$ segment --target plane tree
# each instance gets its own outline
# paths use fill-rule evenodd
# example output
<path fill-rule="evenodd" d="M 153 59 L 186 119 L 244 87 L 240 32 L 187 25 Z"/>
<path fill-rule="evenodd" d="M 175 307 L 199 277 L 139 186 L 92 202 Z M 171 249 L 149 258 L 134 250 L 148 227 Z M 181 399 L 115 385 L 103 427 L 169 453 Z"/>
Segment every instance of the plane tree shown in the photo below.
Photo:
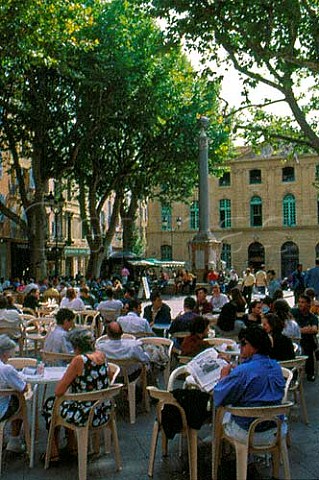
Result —
<path fill-rule="evenodd" d="M 0 210 L 13 221 L 17 223 L 28 238 L 30 249 L 30 274 L 38 280 L 46 276 L 47 215 L 44 201 L 50 177 L 58 179 L 74 166 L 82 140 L 83 120 L 74 116 L 76 99 L 73 93 L 77 76 L 76 57 L 79 51 L 90 49 L 96 43 L 94 39 L 87 40 L 85 32 L 94 22 L 94 13 L 92 7 L 76 0 L 67 2 L 63 0 L 2 0 L 0 8 L 0 106 L 1 119 L 0 140 L 2 150 L 9 150 L 12 159 L 11 168 L 15 175 L 22 207 L 20 212 L 13 212 L 0 201 Z M 22 159 L 29 159 L 34 184 L 30 187 Z M 95 2 L 95 11 L 98 7 L 99 2 Z"/>
<path fill-rule="evenodd" d="M 214 70 L 221 64 L 232 64 L 243 79 L 243 106 L 235 112 L 226 109 L 225 115 L 237 115 L 237 128 L 245 133 L 250 141 L 268 140 L 274 143 L 289 144 L 297 149 L 319 151 L 318 115 L 319 31 L 319 6 L 316 0 L 284 0 L 277 2 L 270 0 L 257 0 L 250 2 L 243 0 L 204 0 L 200 2 L 185 0 L 154 0 L 140 2 L 153 10 L 153 14 L 164 18 L 168 21 L 167 31 L 171 41 L 178 41 L 182 37 L 186 44 L 199 51 L 208 68 Z M 292 114 L 281 118 L 262 110 L 273 103 L 285 102 L 289 107 Z M 271 88 L 270 93 L 264 94 L 261 102 L 251 102 L 251 94 L 257 86 Z M 245 109 L 250 106 L 251 117 L 243 115 Z"/>
<path fill-rule="evenodd" d="M 87 117 L 96 128 L 94 137 L 89 138 L 79 153 L 79 160 L 75 174 L 80 190 L 81 215 L 90 248 L 89 274 L 97 277 L 104 257 L 108 250 L 120 215 L 123 227 L 123 250 L 131 250 L 134 238 L 134 227 L 139 201 L 158 196 L 167 199 L 181 199 L 186 202 L 197 181 L 198 132 L 196 116 L 202 114 L 210 116 L 212 121 L 211 163 L 217 165 L 229 151 L 229 129 L 221 124 L 216 101 L 219 85 L 205 76 L 200 77 L 194 71 L 179 45 L 166 45 L 163 34 L 153 20 L 137 7 L 135 2 L 112 1 L 106 8 L 100 21 L 99 43 L 94 50 L 83 55 L 83 63 L 93 70 L 81 83 L 78 95 L 82 100 L 78 116 Z M 101 223 L 101 213 L 105 202 L 113 194 L 114 206 L 108 229 Z M 105 25 L 109 26 L 103 36 Z"/>

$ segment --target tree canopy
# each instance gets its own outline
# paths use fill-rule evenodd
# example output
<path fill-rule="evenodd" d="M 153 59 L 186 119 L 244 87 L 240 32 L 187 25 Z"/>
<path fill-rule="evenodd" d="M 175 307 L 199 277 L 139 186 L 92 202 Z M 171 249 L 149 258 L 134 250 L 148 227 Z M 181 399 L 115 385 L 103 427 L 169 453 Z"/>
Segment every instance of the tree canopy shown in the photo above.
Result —
<path fill-rule="evenodd" d="M 99 42 L 93 50 L 84 53 L 81 62 L 88 71 L 78 84 L 77 94 L 81 99 L 77 116 L 89 118 L 91 123 L 95 125 L 94 136 L 87 137 L 87 143 L 79 152 L 79 160 L 75 173 L 81 191 L 82 209 L 89 243 L 100 258 L 107 248 L 110 238 L 109 232 L 104 232 L 99 220 L 104 201 L 112 192 L 116 192 L 116 201 L 123 223 L 125 248 L 131 249 L 132 229 L 139 200 L 157 196 L 165 198 L 186 200 L 197 183 L 198 132 L 196 115 L 203 114 L 211 117 L 212 144 L 211 149 L 211 163 L 216 165 L 222 161 L 229 149 L 229 130 L 220 121 L 217 102 L 219 83 L 204 76 L 200 77 L 194 72 L 180 45 L 166 45 L 162 33 L 151 18 L 138 8 L 134 2 L 112 1 L 103 12 L 99 21 L 100 31 L 94 30 Z M 109 227 L 114 232 L 114 222 Z M 105 35 L 105 24 L 109 27 Z"/>
<path fill-rule="evenodd" d="M 18 183 L 32 255 L 32 274 L 38 278 L 45 276 L 46 213 L 44 199 L 50 178 L 74 178 L 80 186 L 79 195 L 82 218 L 87 227 L 90 250 L 103 253 L 100 213 L 107 196 L 116 194 L 113 221 L 108 235 L 114 233 L 117 209 L 123 217 L 134 218 L 138 200 L 161 194 L 165 198 L 186 199 L 197 181 L 197 136 L 196 115 L 208 115 L 211 119 L 211 164 L 217 164 L 229 151 L 229 126 L 221 122 L 217 100 L 219 84 L 204 74 L 200 76 L 194 72 L 180 46 L 166 42 L 163 34 L 150 16 L 133 1 L 95 1 L 35 0 L 17 1 L 3 0 L 0 9 L 0 69 L 1 147 L 10 150 Z M 30 191 L 21 164 L 21 156 L 30 159 L 35 188 Z M 22 216 L 11 211 L 11 219 L 23 224 Z M 0 210 L 9 215 L 4 205 L 0 203 Z"/>
<path fill-rule="evenodd" d="M 252 2 L 244 0 L 204 0 L 199 2 L 190 0 L 155 0 L 141 3 L 152 4 L 154 14 L 167 18 L 169 34 L 174 40 L 183 37 L 187 44 L 200 50 L 205 61 L 230 62 L 244 78 L 243 103 L 249 105 L 249 91 L 257 86 L 263 84 L 273 88 L 279 92 L 280 99 L 289 105 L 292 115 L 280 121 L 272 115 L 259 112 L 263 105 L 268 105 L 275 99 L 266 97 L 260 105 L 253 106 L 254 120 L 245 124 L 242 115 L 237 118 L 238 127 L 249 132 L 249 139 L 270 139 L 276 142 L 287 142 L 301 148 L 319 151 L 318 112 L 319 34 L 319 3 L 314 0 L 284 0 L 277 2 L 270 0 L 256 0 Z"/>

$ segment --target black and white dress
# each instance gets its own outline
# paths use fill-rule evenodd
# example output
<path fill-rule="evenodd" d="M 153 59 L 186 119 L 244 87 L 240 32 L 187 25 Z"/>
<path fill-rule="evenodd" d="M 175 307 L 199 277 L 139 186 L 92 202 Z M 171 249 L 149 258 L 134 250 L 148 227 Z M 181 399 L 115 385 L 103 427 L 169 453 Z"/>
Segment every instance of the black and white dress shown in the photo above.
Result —
<path fill-rule="evenodd" d="M 70 387 L 72 393 L 85 393 L 105 389 L 109 386 L 108 369 L 107 362 L 98 365 L 86 355 L 81 355 L 84 363 L 83 374 L 75 378 Z M 82 402 L 66 401 L 61 404 L 60 411 L 61 416 L 69 423 L 79 426 L 85 425 L 88 418 L 92 402 Z M 106 401 L 95 409 L 92 426 L 97 427 L 105 424 L 108 420 L 110 408 L 110 401 Z M 43 409 L 43 413 L 48 427 L 51 419 L 53 406 L 55 397 L 51 397 L 46 400 Z"/>

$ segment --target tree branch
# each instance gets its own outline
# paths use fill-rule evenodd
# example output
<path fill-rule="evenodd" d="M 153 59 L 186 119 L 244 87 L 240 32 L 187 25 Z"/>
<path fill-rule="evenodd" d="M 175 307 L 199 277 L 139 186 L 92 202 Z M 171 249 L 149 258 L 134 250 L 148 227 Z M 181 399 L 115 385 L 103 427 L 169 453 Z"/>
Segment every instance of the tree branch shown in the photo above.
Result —
<path fill-rule="evenodd" d="M 253 127 L 246 125 L 236 125 L 236 129 L 244 130 L 249 131 L 254 131 L 262 133 L 260 134 L 267 133 L 268 137 L 276 139 L 294 143 L 301 146 L 305 146 L 309 148 L 313 148 L 313 145 L 311 143 L 304 139 L 298 138 L 288 135 L 272 132 L 269 128 L 257 127 Z"/>
<path fill-rule="evenodd" d="M 26 223 L 21 217 L 11 210 L 0 200 L 0 212 L 1 212 L 8 218 L 20 226 L 20 228 L 25 232 L 23 233 L 27 233 L 28 228 Z"/>
<path fill-rule="evenodd" d="M 251 104 L 245 105 L 233 111 L 227 115 L 224 116 L 224 118 L 228 118 L 244 110 L 252 107 L 257 108 L 263 108 L 267 106 L 286 101 L 285 98 L 258 104 Z"/>

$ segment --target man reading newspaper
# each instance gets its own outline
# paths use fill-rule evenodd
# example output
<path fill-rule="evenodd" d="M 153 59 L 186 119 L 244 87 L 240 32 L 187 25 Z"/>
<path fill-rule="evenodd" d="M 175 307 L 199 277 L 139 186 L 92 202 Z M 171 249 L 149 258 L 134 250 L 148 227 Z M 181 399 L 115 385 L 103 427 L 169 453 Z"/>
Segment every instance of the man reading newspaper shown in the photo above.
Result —
<path fill-rule="evenodd" d="M 212 392 L 221 375 L 222 368 L 230 364 L 223 359 L 219 357 L 218 352 L 213 348 L 208 348 L 191 360 L 187 365 L 188 370 L 192 374 L 186 380 L 187 384 L 195 384 L 200 387 L 200 389 L 206 392 Z"/>
<path fill-rule="evenodd" d="M 216 407 L 223 405 L 231 405 L 235 407 L 252 407 L 276 405 L 280 404 L 284 395 L 285 381 L 279 364 L 268 356 L 271 350 L 271 343 L 268 334 L 260 328 L 254 327 L 243 330 L 239 333 L 242 363 L 234 368 L 229 364 L 222 368 L 220 381 L 214 386 L 214 403 Z M 223 426 L 226 434 L 241 442 L 245 442 L 247 438 L 249 427 L 254 419 L 232 416 L 226 412 L 223 422 Z M 254 438 L 254 443 L 264 443 L 273 438 L 276 429 L 272 422 L 264 422 L 259 426 L 257 426 Z M 283 433 L 287 427 L 284 425 Z"/>

